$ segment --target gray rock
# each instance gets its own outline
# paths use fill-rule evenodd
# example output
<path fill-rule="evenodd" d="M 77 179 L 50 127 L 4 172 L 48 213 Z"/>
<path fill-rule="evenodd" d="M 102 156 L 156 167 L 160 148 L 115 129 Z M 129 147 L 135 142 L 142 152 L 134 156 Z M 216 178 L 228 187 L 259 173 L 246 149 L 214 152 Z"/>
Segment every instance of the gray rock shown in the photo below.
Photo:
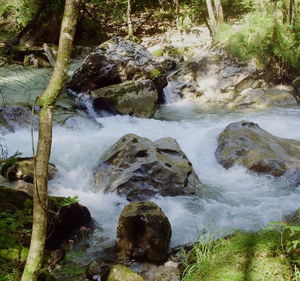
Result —
<path fill-rule="evenodd" d="M 87 56 L 82 65 L 72 76 L 67 84 L 67 88 L 77 92 L 88 92 L 103 87 L 123 82 L 127 80 L 149 79 L 153 81 L 157 89 L 159 96 L 159 100 L 162 101 L 163 97 L 163 89 L 167 84 L 165 69 L 159 64 L 154 56 L 142 46 L 119 37 L 113 37 L 113 38 L 97 47 L 94 52 Z"/>
<path fill-rule="evenodd" d="M 153 117 L 157 106 L 158 94 L 156 88 L 154 84 L 151 80 L 139 80 L 137 81 L 129 81 L 114 85 L 105 87 L 92 91 L 90 95 L 93 101 L 93 105 L 96 111 L 99 110 L 104 109 L 121 114 L 137 116 L 138 117 L 149 118 Z"/>
<path fill-rule="evenodd" d="M 126 259 L 130 259 L 132 258 L 139 261 L 158 262 L 166 262 L 168 255 L 168 248 L 171 236 L 171 226 L 168 219 L 157 205 L 152 202 L 140 201 L 142 202 L 135 202 L 128 205 L 124 208 L 120 216 L 117 229 L 116 254 L 118 258 Z"/>
<path fill-rule="evenodd" d="M 88 264 L 86 269 L 85 272 L 86 277 L 90 280 L 103 280 L 101 279 L 106 280 L 109 274 L 110 268 L 112 264 L 112 261 L 105 260 L 101 259 L 97 259 L 95 260 L 94 260 Z"/>
<path fill-rule="evenodd" d="M 32 117 L 30 110 L 28 107 L 20 106 L 6 106 L 8 107 L 4 107 L 0 108 L 0 121 L 1 129 L 0 131 L 3 133 L 13 132 L 17 129 L 31 125 L 33 118 L 34 120 L 34 126 L 36 123 L 36 118 Z"/>
<path fill-rule="evenodd" d="M 298 103 L 300 103 L 300 76 L 296 78 L 292 83 L 293 86 L 295 90 L 295 97 Z"/>
<path fill-rule="evenodd" d="M 171 138 L 163 138 L 153 142 L 147 138 L 143 138 L 133 134 L 129 134 L 122 137 L 105 155 L 103 160 L 96 169 L 94 175 L 96 188 L 105 192 L 115 192 L 126 197 L 130 201 L 146 199 L 157 194 L 164 196 L 189 195 L 195 194 L 201 184 L 189 161 L 186 156 L 181 150 L 175 139 Z"/>
<path fill-rule="evenodd" d="M 240 165 L 244 166 L 248 169 L 256 172 L 270 174 L 276 177 L 283 176 L 287 179 L 292 186 L 296 186 L 300 184 L 300 142 L 295 140 L 280 138 L 275 136 L 260 128 L 257 124 L 246 121 L 242 121 L 240 122 L 232 123 L 226 127 L 224 131 L 220 135 L 218 139 L 218 146 L 216 152 L 216 157 L 219 163 L 223 165 L 225 168 L 229 168 L 235 165 Z"/>

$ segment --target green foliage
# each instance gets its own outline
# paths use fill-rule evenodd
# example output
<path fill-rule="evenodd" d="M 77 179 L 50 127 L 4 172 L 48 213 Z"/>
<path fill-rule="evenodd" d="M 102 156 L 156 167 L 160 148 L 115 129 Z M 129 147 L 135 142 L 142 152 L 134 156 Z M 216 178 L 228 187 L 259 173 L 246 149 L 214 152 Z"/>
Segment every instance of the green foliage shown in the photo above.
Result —
<path fill-rule="evenodd" d="M 299 280 L 300 281 L 300 273 L 299 269 L 300 265 L 300 256 L 299 252 L 300 238 L 300 225 L 291 225 L 284 223 L 271 223 L 269 227 L 270 229 L 274 229 L 280 233 L 280 244 L 282 248 L 282 250 L 289 259 L 294 266 L 293 268 L 294 270 L 294 276 L 295 280 Z"/>
<path fill-rule="evenodd" d="M 237 232 L 224 238 L 213 241 L 211 240 L 197 242 L 192 250 L 187 257 L 186 262 L 186 268 L 183 274 L 182 281 L 243 281 L 247 280 L 264 281 L 272 281 L 289 280 L 293 273 L 287 258 L 283 255 L 279 241 L 281 235 L 275 231 L 261 231 L 256 233 Z"/>
<path fill-rule="evenodd" d="M 58 204 L 59 205 L 63 207 L 67 207 L 73 204 L 78 203 L 78 196 L 73 196 L 75 197 L 69 197 L 65 198 L 62 200 L 57 202 Z"/>
<path fill-rule="evenodd" d="M 230 54 L 242 60 L 255 59 L 260 66 L 266 67 L 277 68 L 279 72 L 300 71 L 300 24 L 299 15 L 297 16 L 293 26 L 283 23 L 282 15 L 280 9 L 276 12 L 274 11 L 273 4 L 266 1 L 264 10 L 259 10 L 254 4 L 254 10 L 245 16 L 243 20 L 242 25 L 234 29 L 229 27 L 228 25 L 221 25 L 218 30 L 215 38 L 216 42 L 224 44 Z"/>
<path fill-rule="evenodd" d="M 28 199 L 25 203 L 24 210 L 17 209 L 12 205 L 1 202 L 0 203 L 2 205 L 0 209 L 0 249 L 4 249 L 15 248 L 22 250 L 23 248 L 22 242 L 28 239 L 30 235 L 31 231 L 32 213 L 32 201 Z"/>
<path fill-rule="evenodd" d="M 19 275 L 20 277 L 21 270 L 19 269 L 17 264 L 8 263 L 6 260 L 2 260 L 0 256 L 0 281 L 14 281 L 19 280 Z"/>
<path fill-rule="evenodd" d="M 0 281 L 14 281 L 18 280 L 21 272 L 20 266 L 26 259 L 28 253 L 28 249 L 23 246 L 28 244 L 30 239 L 32 218 L 32 200 L 26 200 L 24 204 L 24 209 L 20 209 L 10 203 L 0 202 Z"/>

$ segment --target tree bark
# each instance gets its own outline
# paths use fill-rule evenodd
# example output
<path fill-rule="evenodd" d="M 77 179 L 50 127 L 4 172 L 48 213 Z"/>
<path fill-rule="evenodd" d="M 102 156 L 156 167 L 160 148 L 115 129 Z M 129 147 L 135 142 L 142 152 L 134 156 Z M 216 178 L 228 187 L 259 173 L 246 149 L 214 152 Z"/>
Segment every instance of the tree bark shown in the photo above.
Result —
<path fill-rule="evenodd" d="M 216 13 L 217 23 L 218 25 L 224 22 L 223 8 L 222 7 L 221 0 L 214 0 Z"/>
<path fill-rule="evenodd" d="M 48 206 L 47 208 L 48 194 L 48 164 L 51 152 L 52 132 L 52 121 L 53 109 L 57 99 L 65 82 L 70 62 L 72 45 L 77 21 L 78 10 L 79 4 L 79 0 L 66 0 L 60 35 L 59 45 L 56 64 L 50 81 L 44 93 L 39 99 L 39 104 L 40 108 L 39 115 L 39 130 L 38 145 L 34 163 L 35 171 L 34 183 L 33 214 L 33 221 L 31 241 L 28 257 L 26 262 L 21 281 L 32 281 L 36 280 L 37 275 L 42 266 L 42 262 L 46 237 Z"/>
<path fill-rule="evenodd" d="M 179 28 L 179 0 L 173 0 L 175 4 L 175 8 L 176 22 L 176 27 Z"/>
<path fill-rule="evenodd" d="M 216 30 L 217 24 L 217 23 L 214 11 L 213 5 L 211 1 L 212 0 L 206 0 L 207 7 L 209 18 L 210 26 L 213 34 L 213 36 Z"/>
<path fill-rule="evenodd" d="M 128 36 L 131 37 L 133 36 L 134 32 L 133 33 L 133 28 L 131 16 L 131 0 L 127 0 L 127 5 L 128 3 L 127 10 L 127 18 L 128 32 Z"/>

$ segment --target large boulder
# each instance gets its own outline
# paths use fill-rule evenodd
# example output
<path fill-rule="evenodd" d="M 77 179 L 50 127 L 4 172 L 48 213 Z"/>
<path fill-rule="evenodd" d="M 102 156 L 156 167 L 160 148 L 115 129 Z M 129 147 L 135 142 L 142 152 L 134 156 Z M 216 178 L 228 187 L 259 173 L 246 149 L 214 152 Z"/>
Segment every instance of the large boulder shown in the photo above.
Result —
<path fill-rule="evenodd" d="M 190 162 L 180 148 L 179 144 L 172 138 L 163 138 L 154 142 L 148 139 L 132 134 L 128 134 L 123 137 L 107 151 L 102 161 L 96 169 L 94 174 L 95 180 L 95 188 L 105 192 L 116 192 L 120 195 L 125 196 L 130 201 L 147 199 L 156 194 L 164 196 L 189 195 L 197 193 L 198 188 L 201 184 Z"/>
<path fill-rule="evenodd" d="M 33 167 L 33 159 L 29 157 L 21 158 L 23 157 L 14 157 L 16 158 L 12 158 L 8 161 L 5 161 L 0 167 L 0 171 L 1 175 L 5 177 L 8 181 L 16 181 L 21 180 L 26 182 L 33 183 L 34 174 Z M 52 179 L 57 171 L 57 170 L 54 164 L 49 163 L 48 166 L 48 179 Z"/>
<path fill-rule="evenodd" d="M 155 86 L 153 82 L 149 79 L 147 80 L 127 81 L 122 83 L 97 89 L 92 91 L 90 95 L 93 101 L 93 106 L 96 111 L 103 110 L 101 109 L 107 110 L 121 114 L 129 115 L 133 115 L 139 117 L 148 118 L 153 117 L 157 106 L 158 94 Z"/>
<path fill-rule="evenodd" d="M 224 131 L 220 135 L 218 139 L 218 146 L 216 152 L 216 157 L 219 163 L 223 165 L 225 168 L 229 168 L 235 165 L 240 165 L 244 166 L 248 169 L 260 173 L 266 173 L 278 177 L 283 176 L 294 186 L 300 185 L 300 142 L 295 140 L 280 138 L 275 136 L 260 128 L 257 124 L 246 121 L 242 121 L 240 122 L 232 123 L 226 127 Z"/>
<path fill-rule="evenodd" d="M 71 238 L 73 238 L 77 231 L 79 231 L 81 226 L 90 226 L 91 222 L 91 215 L 87 208 L 76 202 L 68 202 L 67 198 L 59 197 L 49 197 L 49 204 L 48 208 L 52 211 L 49 214 L 47 229 L 47 234 L 46 247 L 51 249 L 59 247 L 60 244 L 67 241 Z M 23 245 L 28 246 L 30 241 L 30 237 L 32 208 L 32 197 L 27 194 L 27 193 L 7 187 L 0 186 L 0 212 L 11 213 L 15 216 L 20 216 L 18 217 L 28 219 L 24 222 L 20 223 L 16 223 L 17 228 L 15 232 L 17 236 L 19 232 L 22 233 L 21 241 Z"/>
<path fill-rule="evenodd" d="M 157 89 L 161 101 L 162 99 L 163 89 L 167 84 L 167 80 L 165 70 L 151 53 L 142 46 L 119 37 L 113 37 L 113 38 L 97 47 L 91 54 L 87 56 L 81 67 L 75 72 L 67 83 L 67 87 L 73 91 L 78 92 L 88 92 L 103 87 L 123 82 L 128 80 L 149 79 L 153 81 Z"/>
<path fill-rule="evenodd" d="M 138 261 L 158 262 L 158 263 L 167 261 L 168 254 L 168 247 L 171 236 L 171 226 L 168 219 L 157 205 L 152 202 L 140 201 L 142 202 L 135 202 L 125 206 L 119 218 L 117 230 L 116 253 L 117 257 L 124 259 L 130 259 L 132 258 Z"/>

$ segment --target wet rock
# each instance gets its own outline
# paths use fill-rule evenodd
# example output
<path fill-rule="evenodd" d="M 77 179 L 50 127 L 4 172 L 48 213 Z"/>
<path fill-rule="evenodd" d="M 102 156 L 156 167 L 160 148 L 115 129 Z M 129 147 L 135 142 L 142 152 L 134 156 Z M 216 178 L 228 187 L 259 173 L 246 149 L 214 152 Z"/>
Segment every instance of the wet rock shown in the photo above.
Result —
<path fill-rule="evenodd" d="M 149 263 L 141 263 L 135 266 L 134 267 L 137 273 L 144 277 L 146 281 L 180 281 L 180 278 L 181 274 L 177 263 L 172 261 L 168 261 L 162 265 L 158 265 Z"/>
<path fill-rule="evenodd" d="M 33 159 L 29 157 L 25 158 L 19 157 L 10 160 L 3 163 L 0 168 L 0 173 L 9 181 L 16 181 L 21 180 L 29 183 L 33 183 Z M 57 170 L 54 164 L 49 163 L 48 168 L 48 179 L 52 179 L 57 171 Z"/>
<path fill-rule="evenodd" d="M 89 226 L 91 223 L 91 216 L 87 208 L 75 202 L 69 204 L 65 204 L 67 198 L 59 197 L 49 197 L 49 204 L 48 208 L 52 211 L 49 215 L 47 229 L 47 234 L 46 247 L 51 249 L 58 248 L 61 243 L 64 242 L 73 237 L 75 232 L 79 230 L 81 226 Z M 13 208 L 14 212 L 17 210 L 23 211 L 27 215 L 32 213 L 32 197 L 22 191 L 20 191 L 7 187 L 0 186 L 0 211 L 6 210 Z M 25 246 L 29 246 L 30 239 L 29 234 L 25 237 L 23 237 L 22 242 Z M 28 229 L 28 233 L 31 233 L 31 223 L 21 226 L 25 229 Z"/>
<path fill-rule="evenodd" d="M 19 180 L 15 182 L 14 188 L 19 191 L 22 191 L 26 193 L 30 196 L 33 197 L 33 184 L 22 180 Z"/>
<path fill-rule="evenodd" d="M 144 281 L 144 279 L 129 268 L 123 265 L 113 265 L 110 270 L 109 277 L 108 275 L 107 281 Z"/>
<path fill-rule="evenodd" d="M 163 100 L 163 89 L 167 84 L 167 82 L 164 68 L 157 62 L 155 57 L 142 46 L 119 37 L 113 37 L 113 38 L 97 47 L 94 52 L 87 56 L 81 67 L 75 72 L 67 83 L 67 87 L 72 90 L 78 92 L 88 92 L 103 87 L 123 82 L 127 80 L 149 79 L 153 81 L 157 89 L 159 96 L 159 100 Z"/>
<path fill-rule="evenodd" d="M 259 108 L 263 108 L 271 106 L 292 105 L 297 105 L 297 102 L 294 96 L 294 92 L 293 88 L 287 86 L 281 85 L 271 88 L 265 88 L 267 89 L 257 88 L 256 89 L 248 88 L 243 90 L 235 96 L 234 100 L 228 104 L 229 108 L 239 108 L 244 107 Z"/>
<path fill-rule="evenodd" d="M 45 59 L 39 56 L 32 54 L 30 54 L 25 56 L 23 62 L 24 66 L 32 66 L 36 68 L 41 67 L 46 67 L 44 68 L 51 67 L 51 64 Z"/>
<path fill-rule="evenodd" d="M 201 184 L 190 162 L 182 151 L 174 138 L 163 138 L 153 142 L 147 138 L 143 138 L 133 134 L 129 134 L 122 137 L 105 155 L 103 160 L 96 169 L 94 174 L 96 189 L 106 192 L 115 192 L 126 197 L 129 201 L 143 200 L 151 197 L 157 194 L 164 196 L 189 195 L 196 194 Z"/>
<path fill-rule="evenodd" d="M 157 105 L 158 96 L 156 88 L 154 84 L 151 80 L 139 80 L 137 81 L 128 81 L 118 84 L 97 89 L 91 92 L 90 96 L 93 101 L 93 106 L 96 111 L 107 110 L 120 114 L 131 115 L 139 117 L 148 118 L 153 117 L 156 109 Z"/>
<path fill-rule="evenodd" d="M 89 211 L 86 207 L 82 205 L 77 202 L 70 202 L 64 197 L 49 197 L 49 206 L 52 211 L 56 213 L 56 216 L 50 217 L 48 221 L 47 230 L 50 235 L 48 240 L 46 240 L 46 246 L 51 249 L 59 247 L 61 243 L 70 241 L 68 239 L 76 240 L 77 236 L 80 232 L 80 228 L 89 228 L 91 225 L 91 216 Z"/>
<path fill-rule="evenodd" d="M 293 86 L 295 90 L 295 97 L 298 103 L 300 103 L 300 76 L 296 78 L 292 83 Z"/>
<path fill-rule="evenodd" d="M 297 209 L 296 211 L 286 216 L 285 215 L 284 222 L 285 223 L 289 225 L 298 225 L 299 227 L 300 223 L 300 209 Z"/>
<path fill-rule="evenodd" d="M 168 219 L 157 205 L 152 202 L 140 201 L 142 202 L 135 202 L 128 205 L 124 208 L 119 218 L 117 230 L 116 253 L 117 257 L 124 259 L 134 259 L 138 261 L 154 262 L 158 263 L 166 261 L 168 256 L 168 247 L 171 236 L 171 226 Z"/>
<path fill-rule="evenodd" d="M 159 57 L 156 59 L 161 65 L 165 70 L 167 72 L 175 69 L 177 65 L 177 60 L 171 57 L 165 56 L 161 57 Z"/>
<path fill-rule="evenodd" d="M 0 121 L 1 129 L 2 133 L 13 132 L 17 129 L 21 128 L 25 126 L 30 126 L 32 122 L 32 116 L 29 108 L 21 106 L 6 106 L 8 107 L 4 107 L 0 108 Z"/>
<path fill-rule="evenodd" d="M 257 124 L 246 121 L 242 121 L 240 122 L 232 123 L 226 127 L 224 131 L 220 135 L 218 139 L 218 146 L 216 152 L 216 157 L 219 163 L 223 165 L 225 168 L 229 168 L 235 165 L 240 165 L 244 166 L 248 169 L 256 172 L 270 174 L 276 177 L 283 176 L 289 181 L 291 185 L 296 186 L 300 184 L 300 142 L 295 140 L 280 138 L 275 136 L 260 128 Z"/>
<path fill-rule="evenodd" d="M 106 280 L 109 274 L 110 268 L 110 267 L 112 263 L 111 261 L 107 261 L 102 259 L 97 259 L 88 264 L 88 265 L 85 272 L 86 276 L 89 280 Z"/>

